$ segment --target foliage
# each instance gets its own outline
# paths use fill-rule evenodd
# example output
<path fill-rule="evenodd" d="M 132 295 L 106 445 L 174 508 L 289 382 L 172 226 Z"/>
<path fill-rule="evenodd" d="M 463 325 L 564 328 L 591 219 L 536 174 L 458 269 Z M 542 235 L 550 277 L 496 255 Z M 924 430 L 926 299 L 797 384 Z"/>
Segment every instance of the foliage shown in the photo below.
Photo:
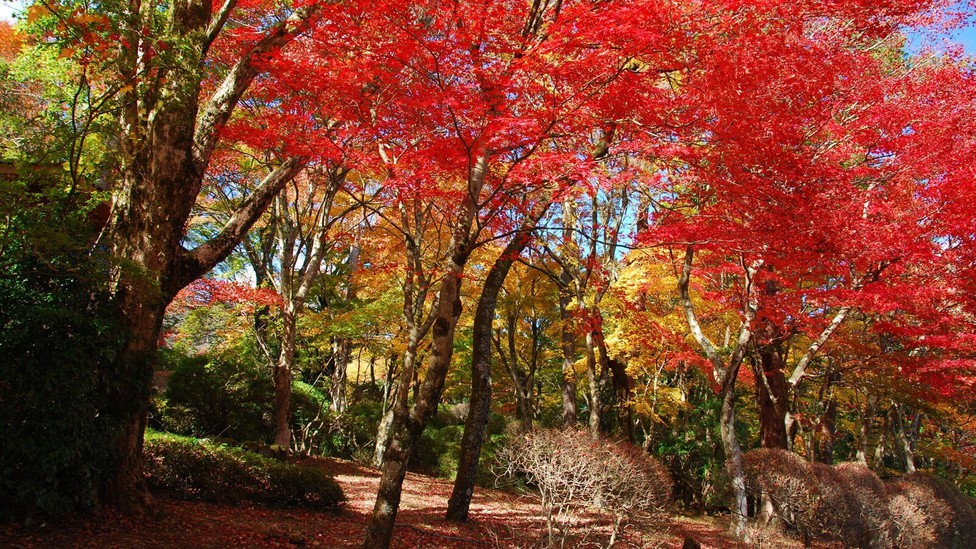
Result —
<path fill-rule="evenodd" d="M 323 472 L 312 467 L 280 462 L 242 449 L 205 443 L 196 439 L 166 433 L 148 432 L 145 440 L 146 476 L 151 487 L 183 498 L 226 503 L 255 502 L 273 506 L 306 507 L 317 509 L 336 509 L 344 500 L 343 492 L 334 480 Z"/>
<path fill-rule="evenodd" d="M 113 440 L 118 431 L 117 414 L 132 405 L 110 400 L 110 389 L 141 381 L 118 375 L 117 352 L 125 342 L 126 328 L 118 323 L 113 303 L 108 294 L 104 277 L 105 261 L 100 253 L 87 250 L 92 231 L 84 195 L 66 192 L 60 184 L 63 173 L 50 168 L 43 179 L 0 176 L 0 357 L 0 476 L 0 518 L 37 512 L 51 515 L 94 507 L 97 500 L 96 485 L 114 463 Z"/>
<path fill-rule="evenodd" d="M 162 365 L 166 368 L 172 367 L 164 402 L 160 410 L 159 424 L 165 429 L 182 435 L 227 437 L 239 440 L 265 440 L 271 436 L 271 406 L 272 384 L 266 368 L 236 360 L 229 356 L 189 356 L 172 351 L 161 355 L 169 362 Z"/>

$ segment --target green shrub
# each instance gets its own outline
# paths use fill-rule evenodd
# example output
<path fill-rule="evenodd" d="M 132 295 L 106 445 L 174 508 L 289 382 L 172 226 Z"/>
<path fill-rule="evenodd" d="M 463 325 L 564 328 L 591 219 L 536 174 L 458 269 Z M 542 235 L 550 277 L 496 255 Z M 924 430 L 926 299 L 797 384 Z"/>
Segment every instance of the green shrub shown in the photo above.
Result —
<path fill-rule="evenodd" d="M 245 450 L 224 445 L 211 445 L 193 438 L 149 431 L 146 436 L 144 453 L 147 479 L 151 489 L 163 491 L 182 498 L 224 503 L 254 502 L 267 505 L 288 507 L 299 506 L 320 509 L 335 509 L 345 498 L 336 482 L 322 471 L 309 467 L 269 459 Z"/>
<path fill-rule="evenodd" d="M 31 248 L 44 244 L 32 240 L 28 242 L 6 242 L 0 248 L 0 359 L 0 519 L 18 517 L 35 512 L 53 515 L 95 507 L 97 487 L 115 459 L 113 442 L 123 410 L 112 406 L 108 396 L 110 387 L 139 382 L 119 375 L 116 354 L 123 344 L 122 330 L 116 322 L 113 307 L 101 281 L 104 267 L 83 252 L 57 251 L 46 257 L 35 256 Z M 29 239 L 32 228 L 12 223 L 6 226 L 0 221 L 0 227 Z"/>
<path fill-rule="evenodd" d="M 241 361 L 208 356 L 186 356 L 174 351 L 161 355 L 164 368 L 173 368 L 158 421 L 160 426 L 168 431 L 190 436 L 219 436 L 242 440 L 267 440 L 272 436 L 273 385 L 266 367 Z"/>

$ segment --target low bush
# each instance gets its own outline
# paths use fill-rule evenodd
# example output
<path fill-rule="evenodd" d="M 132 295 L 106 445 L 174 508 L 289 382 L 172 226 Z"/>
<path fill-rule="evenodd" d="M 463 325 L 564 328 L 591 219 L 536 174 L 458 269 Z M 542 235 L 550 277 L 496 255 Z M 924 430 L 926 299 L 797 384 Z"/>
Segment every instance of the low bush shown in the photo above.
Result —
<path fill-rule="evenodd" d="M 538 489 L 546 517 L 549 544 L 564 544 L 573 531 L 578 511 L 588 509 L 608 515 L 614 520 L 610 546 L 627 522 L 653 522 L 671 502 L 672 484 L 669 474 L 652 456 L 630 445 L 594 439 L 585 431 L 567 430 L 538 430 L 511 437 L 510 442 L 498 451 L 499 475 L 508 479 L 522 474 L 528 484 Z"/>
<path fill-rule="evenodd" d="M 892 521 L 888 508 L 888 500 L 884 484 L 878 476 L 866 466 L 858 463 L 842 463 L 834 467 L 835 477 L 849 498 L 853 498 L 856 524 L 850 535 L 858 535 L 857 545 L 876 547 L 890 547 L 893 543 Z"/>
<path fill-rule="evenodd" d="M 960 548 L 972 547 L 973 541 L 972 537 L 976 531 L 976 513 L 966 497 L 945 480 L 926 473 L 915 473 L 886 483 L 889 497 L 889 512 L 892 519 L 895 545 L 901 547 L 933 547 Z"/>
<path fill-rule="evenodd" d="M 344 499 L 343 493 L 336 482 L 320 470 L 266 458 L 239 448 L 207 444 L 196 439 L 165 433 L 147 432 L 144 450 L 147 481 L 152 489 L 166 492 L 181 498 L 224 503 L 237 503 L 248 501 L 274 506 L 299 506 L 320 509 L 335 509 Z"/>
<path fill-rule="evenodd" d="M 744 457 L 748 488 L 754 497 L 767 497 L 772 501 L 775 514 L 789 530 L 800 535 L 806 541 L 817 539 L 842 542 L 845 546 L 886 548 L 893 547 L 936 547 L 959 548 L 972 546 L 971 536 L 976 530 L 976 513 L 967 497 L 945 480 L 926 473 L 917 473 L 883 483 L 867 466 L 851 463 L 834 466 L 808 462 L 799 456 L 783 450 L 763 449 L 746 453 Z"/>
<path fill-rule="evenodd" d="M 219 436 L 242 440 L 267 440 L 273 433 L 273 384 L 266 368 L 240 361 L 205 355 L 186 355 L 171 350 L 161 354 L 163 367 L 172 369 L 162 406 L 159 410 L 159 423 L 165 430 L 189 436 Z"/>
<path fill-rule="evenodd" d="M 743 460 L 746 476 L 747 491 L 756 499 L 767 498 L 772 503 L 774 514 L 787 528 L 805 539 L 810 539 L 823 536 L 826 531 L 821 508 L 825 503 L 822 496 L 818 481 L 807 461 L 794 453 L 775 449 L 762 449 L 744 453 Z"/>

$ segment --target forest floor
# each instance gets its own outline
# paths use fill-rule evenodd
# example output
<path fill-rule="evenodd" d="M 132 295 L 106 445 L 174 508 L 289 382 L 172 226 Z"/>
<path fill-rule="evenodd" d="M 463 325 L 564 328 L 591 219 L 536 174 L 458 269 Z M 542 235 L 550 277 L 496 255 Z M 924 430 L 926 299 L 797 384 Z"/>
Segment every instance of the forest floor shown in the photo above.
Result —
<path fill-rule="evenodd" d="M 93 518 L 78 518 L 42 526 L 0 525 L 0 546 L 44 548 L 82 547 L 87 548 L 188 547 L 306 547 L 349 548 L 360 546 L 379 482 L 379 471 L 347 460 L 316 459 L 306 461 L 334 475 L 348 498 L 338 513 L 192 502 L 157 496 L 154 510 L 148 517 L 136 518 L 105 513 Z M 476 489 L 467 524 L 460 525 L 446 521 L 443 516 L 453 483 L 447 480 L 410 473 L 406 478 L 392 546 L 398 548 L 540 547 L 544 545 L 546 528 L 538 498 L 499 490 Z M 681 547 L 687 535 L 705 547 L 722 548 L 737 546 L 726 534 L 724 522 L 719 519 L 672 516 L 652 530 L 630 525 L 614 547 Z M 592 516 L 582 516 L 575 530 L 581 534 L 567 543 L 566 547 L 604 547 L 609 539 L 609 522 Z"/>

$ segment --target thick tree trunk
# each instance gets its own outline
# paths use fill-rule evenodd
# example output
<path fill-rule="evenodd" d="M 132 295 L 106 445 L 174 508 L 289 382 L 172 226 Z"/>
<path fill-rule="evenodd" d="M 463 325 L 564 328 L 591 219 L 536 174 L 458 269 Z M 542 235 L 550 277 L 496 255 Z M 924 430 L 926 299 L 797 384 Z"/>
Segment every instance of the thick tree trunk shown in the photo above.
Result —
<path fill-rule="evenodd" d="M 255 60 L 286 45 L 306 28 L 310 14 L 320 8 L 313 6 L 296 9 L 290 17 L 269 28 L 267 34 L 240 55 L 210 99 L 201 103 L 200 91 L 206 54 L 225 20 L 212 20 L 212 5 L 208 1 L 173 3 L 168 14 L 170 31 L 187 39 L 177 58 L 166 66 L 166 78 L 147 79 L 145 86 L 127 86 L 119 91 L 121 182 L 113 191 L 112 212 L 104 235 L 114 261 L 112 279 L 122 322 L 130 328 L 129 340 L 120 355 L 121 367 L 110 393 L 111 411 L 124 426 L 117 445 L 117 462 L 99 490 L 105 502 L 127 511 L 140 511 L 151 501 L 142 474 L 141 453 L 153 360 L 165 307 L 180 289 L 214 267 L 230 253 L 277 192 L 301 169 L 304 162 L 290 158 L 240 205 L 217 236 L 192 251 L 182 249 L 181 243 L 190 213 L 198 195 L 220 131 L 261 69 Z M 138 32 L 147 24 L 139 19 L 154 10 L 133 10 L 121 15 L 128 21 L 116 65 L 122 81 L 134 81 L 157 70 L 150 59 L 137 53 L 154 49 L 157 37 Z"/>
<path fill-rule="evenodd" d="M 168 221 L 169 216 L 180 212 L 163 211 L 166 204 L 179 203 L 185 199 L 180 192 L 159 184 L 145 183 L 132 173 L 126 180 L 123 190 L 117 193 L 108 235 L 112 246 L 112 254 L 119 263 L 114 274 L 117 300 L 123 325 L 129 328 L 127 345 L 121 354 L 119 378 L 110 385 L 109 401 L 112 407 L 110 411 L 123 425 L 118 437 L 116 466 L 100 488 L 100 494 L 106 503 L 128 512 L 141 513 L 152 501 L 143 477 L 142 460 L 142 445 L 156 345 L 160 333 L 165 306 L 176 292 L 173 276 L 182 228 L 178 232 Z"/>
<path fill-rule="evenodd" d="M 756 379 L 756 394 L 759 413 L 760 427 L 760 444 L 762 448 L 788 449 L 788 436 L 786 424 L 788 409 L 788 392 L 781 353 L 777 345 L 772 343 L 768 343 L 759 346 L 757 353 L 759 357 L 759 364 L 754 364 L 754 372 Z"/>

